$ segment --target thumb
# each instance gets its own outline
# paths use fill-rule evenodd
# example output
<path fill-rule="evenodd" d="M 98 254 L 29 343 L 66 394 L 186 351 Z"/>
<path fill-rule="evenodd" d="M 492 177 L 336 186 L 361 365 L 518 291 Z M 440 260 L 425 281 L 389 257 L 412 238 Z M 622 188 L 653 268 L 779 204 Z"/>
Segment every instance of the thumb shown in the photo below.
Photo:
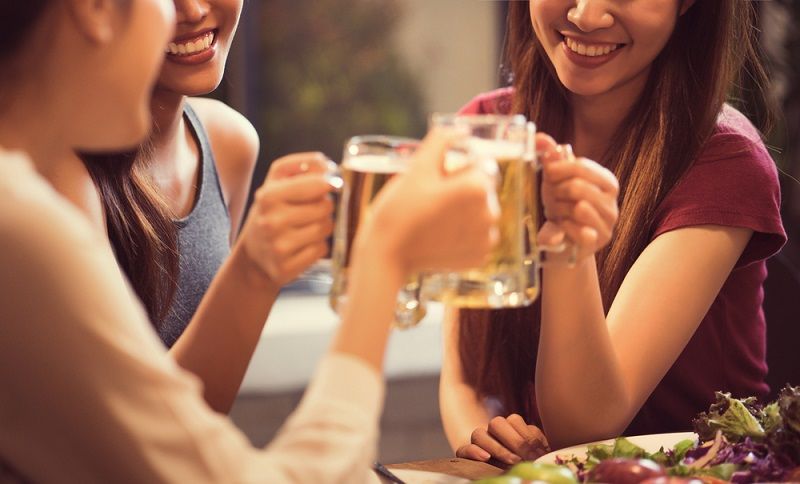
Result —
<path fill-rule="evenodd" d="M 537 133 L 535 139 L 535 147 L 539 163 L 543 166 L 550 162 L 559 160 L 561 157 L 558 153 L 558 145 L 552 137 L 544 133 Z"/>
<path fill-rule="evenodd" d="M 318 152 L 306 152 L 287 155 L 276 160 L 271 164 L 268 175 L 268 179 L 275 180 L 290 178 L 300 175 L 311 173 L 318 173 L 323 174 L 329 172 L 333 163 L 329 158 L 322 153 Z"/>
<path fill-rule="evenodd" d="M 542 247 L 557 247 L 564 243 L 566 235 L 564 231 L 553 222 L 547 221 L 543 225 L 539 231 L 537 238 L 538 244 Z"/>

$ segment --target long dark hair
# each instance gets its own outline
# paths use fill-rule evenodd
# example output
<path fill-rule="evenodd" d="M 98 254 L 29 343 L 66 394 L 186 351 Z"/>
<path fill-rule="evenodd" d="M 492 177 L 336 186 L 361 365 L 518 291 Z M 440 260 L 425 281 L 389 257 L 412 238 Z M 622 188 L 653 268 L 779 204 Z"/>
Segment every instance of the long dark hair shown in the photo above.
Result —
<path fill-rule="evenodd" d="M 748 113 L 763 132 L 769 128 L 771 117 L 765 92 L 766 74 L 760 61 L 754 27 L 755 11 L 752 2 L 744 0 L 703 0 L 695 3 L 677 22 L 674 33 L 654 62 L 643 93 L 615 134 L 601 162 L 615 173 L 620 182 L 620 218 L 613 240 L 597 257 L 599 279 L 605 310 L 609 308 L 626 274 L 650 240 L 656 210 L 666 195 L 686 172 L 715 128 L 718 115 L 727 100 L 746 99 L 753 108 Z M 507 413 L 521 413 L 532 421 L 537 421 L 533 390 L 540 311 L 538 304 L 525 309 L 490 311 L 460 311 L 459 350 L 465 378 L 481 395 L 499 397 Z M 512 110 L 536 121 L 539 128 L 560 140 L 569 139 L 572 133 L 569 95 L 533 31 L 528 1 L 510 1 L 509 5 L 506 62 L 513 75 L 514 98 Z M 744 91 L 745 80 L 755 89 Z"/>
<path fill-rule="evenodd" d="M 0 62 L 4 61 L 11 55 L 17 51 L 23 43 L 30 31 L 32 27 L 41 16 L 49 5 L 49 0 L 28 0 L 23 2 L 15 1 L 7 1 L 0 4 Z"/>
<path fill-rule="evenodd" d="M 0 4 L 0 65 L 3 71 L 3 81 L 0 85 L 0 102 L 7 103 L 6 95 L 4 87 L 15 81 L 19 74 L 18 67 L 14 65 L 14 56 L 25 42 L 32 31 L 33 27 L 50 5 L 49 0 L 30 0 L 28 1 L 5 1 Z"/>
<path fill-rule="evenodd" d="M 155 187 L 146 171 L 150 150 L 146 144 L 133 152 L 112 154 L 79 154 L 100 192 L 106 220 L 106 228 L 119 265 L 129 279 L 134 290 L 143 303 L 152 322 L 156 327 L 167 315 L 176 291 L 179 271 L 177 229 L 173 221 L 173 215 Z"/>

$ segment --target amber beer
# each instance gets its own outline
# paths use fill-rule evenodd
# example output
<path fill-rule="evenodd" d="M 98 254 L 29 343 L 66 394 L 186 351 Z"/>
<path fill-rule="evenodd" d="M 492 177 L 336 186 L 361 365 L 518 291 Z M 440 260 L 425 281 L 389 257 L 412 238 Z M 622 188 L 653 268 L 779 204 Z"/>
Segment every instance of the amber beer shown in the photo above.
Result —
<path fill-rule="evenodd" d="M 536 186 L 536 171 L 534 145 L 535 127 L 522 116 L 486 116 L 434 115 L 432 125 L 451 127 L 465 133 L 465 137 L 453 147 L 445 162 L 446 168 L 457 169 L 461 165 L 476 166 L 494 178 L 500 210 L 500 218 L 498 223 L 499 241 L 483 266 L 457 273 L 431 275 L 427 277 L 423 292 L 427 298 L 443 301 L 452 306 L 464 308 L 497 308 L 527 306 L 535 300 L 539 291 L 538 260 L 536 242 L 536 209 L 538 201 Z"/>
<path fill-rule="evenodd" d="M 352 246 L 359 226 L 369 214 L 370 205 L 383 187 L 394 175 L 405 170 L 407 159 L 419 141 L 405 138 L 371 136 L 354 138 L 348 143 L 340 169 L 343 182 L 337 213 L 332 261 L 333 265 L 333 283 L 330 295 L 330 304 L 333 309 L 340 313 L 346 303 L 346 297 Z M 426 312 L 424 304 L 420 300 L 420 277 L 416 276 L 411 278 L 398 294 L 395 316 L 395 324 L 400 327 L 410 327 L 421 321 Z"/>
<path fill-rule="evenodd" d="M 497 197 L 500 207 L 500 218 L 498 222 L 499 240 L 483 266 L 456 274 L 451 274 L 440 299 L 451 305 L 466 308 L 486 308 L 517 307 L 530 304 L 538 295 L 538 274 L 531 244 L 535 244 L 535 238 L 531 236 L 530 229 L 535 227 L 535 213 L 531 209 L 531 203 L 536 201 L 534 165 L 527 155 L 527 145 L 522 142 L 471 139 L 468 144 L 464 156 L 473 163 L 478 163 L 488 173 L 495 177 Z"/>

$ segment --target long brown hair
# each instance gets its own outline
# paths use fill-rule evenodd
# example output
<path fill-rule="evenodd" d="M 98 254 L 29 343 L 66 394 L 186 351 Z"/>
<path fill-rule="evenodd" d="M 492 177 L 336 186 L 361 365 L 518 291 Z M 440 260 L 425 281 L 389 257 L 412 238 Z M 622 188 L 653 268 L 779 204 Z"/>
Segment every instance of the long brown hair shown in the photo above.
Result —
<path fill-rule="evenodd" d="M 4 2 L 0 7 L 0 61 L 4 61 L 9 57 L 16 53 L 27 37 L 36 23 L 41 17 L 50 5 L 47 0 L 29 0 L 25 2 Z"/>
<path fill-rule="evenodd" d="M 763 133 L 770 125 L 770 111 L 765 92 L 766 74 L 760 61 L 754 26 L 756 13 L 753 4 L 746 0 L 700 0 L 679 17 L 670 40 L 654 62 L 644 91 L 616 132 L 601 162 L 615 173 L 620 183 L 620 218 L 610 245 L 596 256 L 604 308 L 608 310 L 626 274 L 651 239 L 656 210 L 666 195 L 686 172 L 715 128 L 718 115 L 727 100 L 747 99 L 751 108 L 749 113 Z M 500 399 L 506 413 L 519 412 L 533 422 L 538 421 L 533 388 L 540 316 L 539 304 L 523 309 L 488 311 L 460 311 L 459 351 L 466 381 L 483 397 L 492 396 Z M 510 1 L 509 5 L 505 61 L 513 77 L 514 96 L 512 110 L 535 120 L 539 128 L 560 140 L 569 139 L 572 133 L 569 95 L 533 31 L 528 1 Z M 745 81 L 755 89 L 744 90 Z"/>
<path fill-rule="evenodd" d="M 146 163 L 150 149 L 145 145 L 134 151 L 114 154 L 79 154 L 100 192 L 105 215 L 107 231 L 119 265 L 129 279 L 134 290 L 143 303 L 152 322 L 156 327 L 166 317 L 177 289 L 178 269 L 177 231 L 171 212 L 146 173 Z"/>

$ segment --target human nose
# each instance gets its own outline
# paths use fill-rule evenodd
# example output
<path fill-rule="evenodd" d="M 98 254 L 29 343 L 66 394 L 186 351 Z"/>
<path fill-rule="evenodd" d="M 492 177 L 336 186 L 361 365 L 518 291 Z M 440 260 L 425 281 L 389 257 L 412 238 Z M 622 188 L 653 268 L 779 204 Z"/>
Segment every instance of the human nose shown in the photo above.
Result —
<path fill-rule="evenodd" d="M 607 6 L 607 1 L 603 0 L 578 0 L 575 6 L 570 9 L 567 14 L 567 19 L 579 28 L 582 32 L 589 32 L 601 29 L 610 28 L 614 23 L 614 18 Z"/>
<path fill-rule="evenodd" d="M 177 23 L 199 23 L 208 15 L 210 8 L 209 3 L 204 0 L 175 0 L 176 16 Z"/>

